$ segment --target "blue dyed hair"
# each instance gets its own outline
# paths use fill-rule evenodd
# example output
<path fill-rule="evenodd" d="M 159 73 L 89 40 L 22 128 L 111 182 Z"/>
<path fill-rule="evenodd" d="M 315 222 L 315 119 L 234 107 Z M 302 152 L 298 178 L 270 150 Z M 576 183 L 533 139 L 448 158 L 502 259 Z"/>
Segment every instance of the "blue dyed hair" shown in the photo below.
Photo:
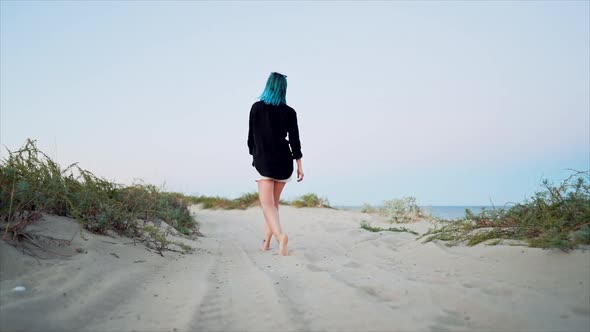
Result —
<path fill-rule="evenodd" d="M 263 101 L 264 103 L 272 105 L 277 106 L 281 104 L 286 104 L 286 96 L 287 82 L 286 77 L 288 76 L 276 72 L 272 72 L 269 77 L 267 81 L 266 86 L 259 100 Z"/>

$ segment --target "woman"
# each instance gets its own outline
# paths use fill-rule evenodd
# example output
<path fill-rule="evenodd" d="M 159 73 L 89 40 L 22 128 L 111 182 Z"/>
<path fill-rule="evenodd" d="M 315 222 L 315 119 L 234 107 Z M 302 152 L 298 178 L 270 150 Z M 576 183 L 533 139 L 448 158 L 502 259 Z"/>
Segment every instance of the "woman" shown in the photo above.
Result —
<path fill-rule="evenodd" d="M 304 176 L 301 159 L 302 157 L 296 112 L 286 104 L 286 93 L 287 83 L 285 75 L 273 71 L 268 78 L 265 89 L 257 102 L 253 104 L 250 112 L 248 142 L 249 152 L 253 157 L 253 165 L 258 173 L 256 179 L 258 186 L 259 197 L 266 223 L 262 250 L 268 250 L 273 235 L 279 244 L 279 253 L 284 256 L 288 255 L 288 237 L 282 230 L 278 211 L 281 193 L 285 185 L 291 178 L 293 171 L 293 158 L 297 164 L 297 182 L 303 181 Z"/>

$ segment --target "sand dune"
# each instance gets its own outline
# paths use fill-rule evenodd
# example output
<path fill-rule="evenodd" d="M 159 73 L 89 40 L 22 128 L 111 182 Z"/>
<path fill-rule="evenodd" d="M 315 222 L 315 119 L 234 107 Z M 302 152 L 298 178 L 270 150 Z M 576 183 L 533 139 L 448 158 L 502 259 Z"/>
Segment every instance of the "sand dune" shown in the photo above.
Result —
<path fill-rule="evenodd" d="M 165 253 L 166 258 L 149 252 L 140 245 L 128 245 L 129 240 L 87 234 L 88 242 L 75 235 L 71 248 L 82 247 L 87 253 L 73 253 L 71 258 L 50 258 L 37 262 L 3 243 L 1 248 L 0 327 L 2 331 L 20 330 L 35 331 L 231 331 L 235 330 L 270 331 L 418 331 L 462 330 L 590 331 L 590 250 L 576 250 L 570 253 L 513 246 L 448 247 L 435 243 L 422 244 L 410 233 L 371 233 L 359 228 L 361 219 L 378 223 L 377 217 L 357 212 L 281 207 L 282 222 L 290 238 L 290 257 L 279 256 L 276 243 L 272 243 L 271 252 L 261 252 L 262 214 L 259 208 L 229 211 L 195 210 L 205 237 L 189 243 L 198 251 L 189 255 Z M 426 231 L 430 224 L 423 222 L 407 226 L 421 232 Z M 68 235 L 76 225 L 57 217 Z M 18 284 L 28 288 L 23 292 L 11 291 Z"/>

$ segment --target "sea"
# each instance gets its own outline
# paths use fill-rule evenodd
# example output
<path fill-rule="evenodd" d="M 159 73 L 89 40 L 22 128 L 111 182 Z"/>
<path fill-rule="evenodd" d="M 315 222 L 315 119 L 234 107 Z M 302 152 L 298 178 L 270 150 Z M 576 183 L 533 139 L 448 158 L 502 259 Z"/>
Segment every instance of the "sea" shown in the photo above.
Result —
<path fill-rule="evenodd" d="M 493 206 L 476 205 L 478 206 L 420 206 L 424 212 L 431 215 L 436 218 L 441 218 L 449 220 L 459 219 L 465 216 L 465 210 L 470 209 L 474 213 L 480 213 L 483 209 L 490 210 L 494 208 Z M 360 211 L 362 208 L 362 206 L 333 206 L 336 208 L 341 210 Z M 379 206 L 375 206 L 376 210 L 380 208 Z M 497 205 L 496 208 L 500 208 Z"/>

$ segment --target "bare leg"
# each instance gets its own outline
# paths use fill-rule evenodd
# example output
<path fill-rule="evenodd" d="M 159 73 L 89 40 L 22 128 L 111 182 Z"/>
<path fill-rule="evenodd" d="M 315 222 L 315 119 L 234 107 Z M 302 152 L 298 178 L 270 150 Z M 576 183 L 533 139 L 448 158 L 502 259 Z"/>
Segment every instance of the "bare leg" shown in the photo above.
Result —
<path fill-rule="evenodd" d="M 275 206 L 278 213 L 279 208 L 280 196 L 286 184 L 285 182 L 276 182 L 275 180 L 275 183 L 273 193 L 274 200 Z M 279 239 L 277 237 L 276 239 L 277 243 L 279 243 Z"/>
<path fill-rule="evenodd" d="M 274 204 L 278 212 L 279 208 L 280 196 L 286 184 L 285 182 L 276 182 L 275 180 L 273 192 Z M 270 247 L 270 242 L 273 234 L 272 233 L 268 227 L 268 224 L 265 223 L 265 232 L 264 241 L 262 249 L 267 251 Z M 277 244 L 280 244 L 279 239 L 275 237 Z"/>
<path fill-rule="evenodd" d="M 270 226 L 269 225 L 269 221 L 265 213 L 264 215 L 265 219 L 265 228 L 263 244 L 261 250 L 265 251 L 269 250 L 270 246 L 270 241 L 273 235 L 273 233 Z M 262 197 L 265 196 L 265 199 L 268 194 L 262 191 L 267 189 L 266 186 L 261 188 L 260 184 L 259 186 L 259 199 L 261 203 L 261 209 L 262 207 Z M 257 183 L 260 183 L 261 180 L 257 180 Z M 263 213 L 264 213 L 264 209 L 263 208 Z M 269 181 L 272 182 L 274 181 Z"/>
<path fill-rule="evenodd" d="M 284 182 L 279 182 L 275 181 L 274 188 L 273 196 L 274 196 L 275 207 L 276 207 L 278 211 L 278 207 L 279 209 L 280 196 L 284 187 L 285 187 L 286 183 Z"/>
<path fill-rule="evenodd" d="M 277 215 L 279 214 L 279 210 L 280 196 L 286 184 L 285 182 L 276 182 L 275 180 L 274 192 L 273 190 L 275 206 L 277 210 Z M 287 247 L 288 241 L 288 236 L 285 234 L 283 237 L 282 242 L 277 238 L 276 238 L 279 243 L 279 246 L 281 255 L 288 255 L 288 251 Z"/>
<path fill-rule="evenodd" d="M 287 235 L 283 233 L 280 223 L 278 209 L 275 204 L 274 193 L 276 181 L 271 180 L 258 180 L 259 197 L 261 206 L 267 224 L 270 230 L 275 237 L 275 238 L 279 240 L 279 250 L 281 255 L 288 255 L 287 245 L 288 239 Z"/>
<path fill-rule="evenodd" d="M 270 242 L 273 234 L 272 233 L 269 227 L 267 222 L 265 220 L 265 227 L 264 238 L 262 248 L 263 251 L 266 251 L 270 249 Z"/>

